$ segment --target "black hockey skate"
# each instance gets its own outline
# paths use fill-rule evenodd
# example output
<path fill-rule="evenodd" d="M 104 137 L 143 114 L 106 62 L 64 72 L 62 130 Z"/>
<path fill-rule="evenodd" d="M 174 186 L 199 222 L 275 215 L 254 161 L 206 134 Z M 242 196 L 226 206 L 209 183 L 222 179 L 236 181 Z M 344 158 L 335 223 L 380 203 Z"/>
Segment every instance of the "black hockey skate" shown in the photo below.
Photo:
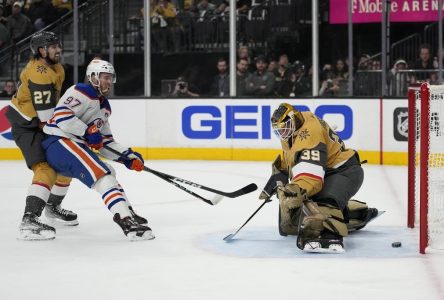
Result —
<path fill-rule="evenodd" d="M 122 229 L 124 233 L 130 241 L 146 240 L 150 240 L 155 238 L 150 227 L 143 225 L 138 224 L 135 220 L 131 217 L 120 218 L 120 214 L 116 213 L 113 218 L 113 219 Z"/>
<path fill-rule="evenodd" d="M 58 205 L 52 205 L 48 202 L 45 208 L 45 215 L 48 221 L 53 224 L 59 224 L 67 226 L 75 226 L 79 224 L 78 220 L 77 219 L 77 214 L 69 210 L 62 208 L 60 204 Z"/>
<path fill-rule="evenodd" d="M 136 214 L 132 207 L 133 206 L 128 206 L 129 209 L 132 217 L 136 223 L 138 223 L 140 225 L 147 225 L 148 223 L 147 219 L 144 218 Z"/>
<path fill-rule="evenodd" d="M 327 232 L 322 233 L 318 238 L 303 238 L 299 235 L 296 242 L 297 243 L 297 247 L 306 252 L 319 253 L 343 253 L 345 252 L 343 244 L 343 240 L 342 236 L 333 233 Z"/>
<path fill-rule="evenodd" d="M 18 239 L 23 240 L 50 240 L 55 238 L 56 230 L 52 227 L 43 223 L 41 223 L 37 215 L 29 212 L 24 215 L 21 223 L 19 227 L 19 235 Z"/>

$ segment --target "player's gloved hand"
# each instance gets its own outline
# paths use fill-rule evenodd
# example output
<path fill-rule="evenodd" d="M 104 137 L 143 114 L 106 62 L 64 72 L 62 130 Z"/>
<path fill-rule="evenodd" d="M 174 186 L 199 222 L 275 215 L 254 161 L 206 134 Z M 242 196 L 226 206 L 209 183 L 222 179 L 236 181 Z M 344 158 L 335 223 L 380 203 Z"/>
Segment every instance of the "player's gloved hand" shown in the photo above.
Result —
<path fill-rule="evenodd" d="M 309 199 L 305 189 L 301 189 L 297 184 L 291 183 L 284 185 L 279 182 L 277 189 L 277 194 L 280 201 L 281 206 L 287 209 L 291 209 L 298 208 L 302 206 L 303 202 Z"/>
<path fill-rule="evenodd" d="M 142 171 L 144 168 L 144 162 L 143 158 L 141 154 L 137 152 L 134 152 L 130 147 L 129 149 L 122 153 L 123 154 L 118 160 L 122 162 L 128 169 L 138 171 Z"/>
<path fill-rule="evenodd" d="M 88 125 L 88 127 L 85 132 L 84 137 L 86 140 L 88 146 L 96 150 L 99 150 L 103 145 L 103 137 L 100 131 L 94 123 L 92 123 Z"/>

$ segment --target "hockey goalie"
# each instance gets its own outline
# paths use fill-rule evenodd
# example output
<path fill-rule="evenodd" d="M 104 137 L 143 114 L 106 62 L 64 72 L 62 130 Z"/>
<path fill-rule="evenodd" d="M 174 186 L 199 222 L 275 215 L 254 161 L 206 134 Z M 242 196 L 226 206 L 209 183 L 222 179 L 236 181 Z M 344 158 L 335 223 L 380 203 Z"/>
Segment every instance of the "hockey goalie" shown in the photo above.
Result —
<path fill-rule="evenodd" d="M 279 200 L 279 231 L 281 235 L 297 235 L 297 247 L 308 252 L 327 252 L 340 253 L 344 252 L 343 237 L 347 236 L 349 232 L 363 228 L 367 223 L 378 215 L 378 210 L 374 208 L 369 208 L 366 203 L 351 199 L 359 190 L 363 182 L 364 174 L 357 151 L 346 148 L 344 143 L 334 130 L 323 120 L 310 112 L 300 112 L 288 103 L 282 103 L 273 113 L 271 120 L 274 133 L 281 139 L 282 154 L 277 157 L 272 166 L 272 176 L 260 196 L 262 200 L 269 199 L 272 194 L 276 193 Z"/>

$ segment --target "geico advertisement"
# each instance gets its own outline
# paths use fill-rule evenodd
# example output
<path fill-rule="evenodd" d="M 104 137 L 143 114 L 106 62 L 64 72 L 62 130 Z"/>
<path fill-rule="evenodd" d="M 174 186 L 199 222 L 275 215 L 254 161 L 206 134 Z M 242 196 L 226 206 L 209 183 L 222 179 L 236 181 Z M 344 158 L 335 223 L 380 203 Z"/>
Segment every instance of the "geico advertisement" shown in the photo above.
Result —
<path fill-rule="evenodd" d="M 279 141 L 272 132 L 270 119 L 273 112 L 284 100 L 258 99 L 239 100 L 225 99 L 117 99 L 111 100 L 112 114 L 110 121 L 114 136 L 120 142 L 125 145 L 141 147 L 166 147 L 185 148 L 189 147 L 208 148 L 247 148 L 278 149 L 280 145 Z M 301 111 L 310 110 L 330 124 L 349 147 L 361 150 L 380 150 L 380 106 L 379 99 L 308 99 L 287 101 Z M 4 114 L 10 101 L 0 101 L 0 148 L 15 148 L 15 144 L 12 139 L 10 126 Z M 384 129 L 384 151 L 395 151 L 404 147 L 405 142 L 396 140 L 393 135 L 394 131 L 389 134 Z M 383 115 L 391 120 L 385 120 L 385 124 L 393 122 L 393 109 L 390 104 L 390 110 Z"/>
<path fill-rule="evenodd" d="M 148 137 L 149 146 L 156 147 L 223 147 L 246 148 L 280 148 L 279 139 L 273 135 L 270 119 L 273 112 L 283 100 L 256 99 L 246 100 L 196 100 L 150 100 L 147 107 Z M 294 107 L 302 111 L 311 111 L 331 125 L 348 146 L 368 150 L 379 150 L 379 100 L 370 100 L 316 99 L 314 100 L 288 100 Z"/>

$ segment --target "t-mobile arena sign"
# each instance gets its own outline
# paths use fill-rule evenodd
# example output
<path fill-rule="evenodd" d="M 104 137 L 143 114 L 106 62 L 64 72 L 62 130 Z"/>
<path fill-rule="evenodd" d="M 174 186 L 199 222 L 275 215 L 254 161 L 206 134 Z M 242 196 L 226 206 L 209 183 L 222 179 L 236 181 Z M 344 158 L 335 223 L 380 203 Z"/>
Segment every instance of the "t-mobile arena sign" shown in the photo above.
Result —
<path fill-rule="evenodd" d="M 390 22 L 423 22 L 438 21 L 438 0 L 390 0 Z M 352 0 L 352 5 L 353 23 L 377 23 L 382 21 L 382 6 L 385 1 L 383 0 Z M 341 24 L 348 23 L 348 0 L 330 0 L 330 24 Z"/>

